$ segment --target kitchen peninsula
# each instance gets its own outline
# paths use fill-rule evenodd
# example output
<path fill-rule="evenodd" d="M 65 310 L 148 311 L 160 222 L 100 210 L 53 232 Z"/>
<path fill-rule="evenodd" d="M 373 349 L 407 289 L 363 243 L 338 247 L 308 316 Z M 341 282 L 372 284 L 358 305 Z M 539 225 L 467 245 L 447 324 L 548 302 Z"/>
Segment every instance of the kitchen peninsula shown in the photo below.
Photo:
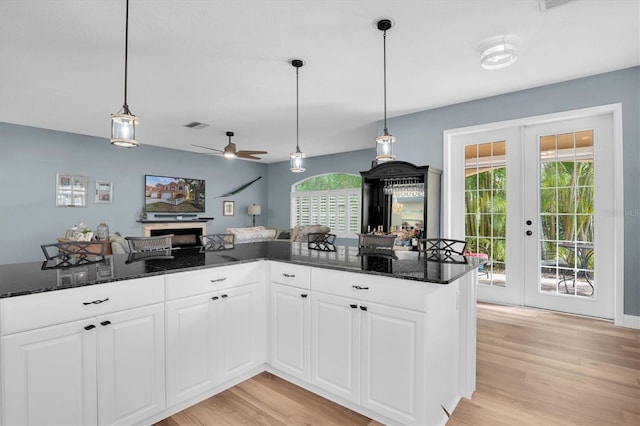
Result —
<path fill-rule="evenodd" d="M 443 425 L 461 397 L 470 397 L 475 388 L 475 290 L 478 259 L 461 257 L 447 262 L 430 260 L 416 252 L 359 252 L 358 247 L 338 246 L 335 251 L 310 251 L 306 244 L 273 241 L 237 245 L 231 250 L 203 252 L 197 248 L 179 249 L 159 258 L 137 258 L 133 255 L 113 255 L 92 263 L 65 268 L 38 262 L 0 266 L 0 298 L 2 377 L 1 424 L 151 424 L 265 370 L 384 423 Z"/>

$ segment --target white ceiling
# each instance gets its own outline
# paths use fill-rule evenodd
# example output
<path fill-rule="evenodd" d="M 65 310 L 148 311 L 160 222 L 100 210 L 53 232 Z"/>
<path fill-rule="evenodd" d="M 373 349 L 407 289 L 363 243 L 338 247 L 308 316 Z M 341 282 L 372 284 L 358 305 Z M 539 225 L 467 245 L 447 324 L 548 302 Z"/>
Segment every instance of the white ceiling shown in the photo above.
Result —
<path fill-rule="evenodd" d="M 396 25 L 387 33 L 388 113 L 389 117 L 624 68 L 640 64 L 640 0 L 576 0 L 542 11 L 537 0 L 130 0 L 129 71 L 128 105 L 141 121 L 136 138 L 145 144 L 206 153 L 191 143 L 222 149 L 227 142 L 225 131 L 234 131 L 238 149 L 265 149 L 264 163 L 286 160 L 295 147 L 295 69 L 287 61 L 295 57 L 307 62 L 300 70 L 300 148 L 309 156 L 375 147 L 375 122 L 383 117 L 382 33 L 373 26 L 380 17 L 391 17 Z M 109 138 L 109 115 L 119 111 L 123 103 L 125 0 L 0 0 L 0 121 Z M 512 67 L 488 72 L 479 66 L 479 46 L 488 39 L 506 34 L 518 37 L 521 57 Z M 194 120 L 211 126 L 197 131 L 182 126 Z"/>

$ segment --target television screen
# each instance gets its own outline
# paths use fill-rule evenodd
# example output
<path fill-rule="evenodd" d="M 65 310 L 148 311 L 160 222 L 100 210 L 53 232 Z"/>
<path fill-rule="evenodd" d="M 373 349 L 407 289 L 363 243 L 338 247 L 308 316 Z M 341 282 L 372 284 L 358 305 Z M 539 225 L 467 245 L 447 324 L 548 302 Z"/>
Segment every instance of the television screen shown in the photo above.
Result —
<path fill-rule="evenodd" d="M 201 179 L 182 178 L 150 175 L 145 175 L 145 206 L 147 213 L 184 213 L 205 212 L 205 181 Z"/>

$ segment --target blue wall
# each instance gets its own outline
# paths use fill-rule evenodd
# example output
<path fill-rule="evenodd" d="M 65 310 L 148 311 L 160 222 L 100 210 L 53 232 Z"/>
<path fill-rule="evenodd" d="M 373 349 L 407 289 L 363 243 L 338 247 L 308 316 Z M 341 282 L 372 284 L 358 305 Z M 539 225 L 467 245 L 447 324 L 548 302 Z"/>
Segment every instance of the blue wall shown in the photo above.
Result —
<path fill-rule="evenodd" d="M 82 221 L 93 230 L 103 218 L 113 232 L 117 231 L 124 235 L 142 235 L 142 225 L 136 221 L 144 203 L 144 174 L 206 179 L 206 213 L 200 215 L 216 218 L 207 224 L 207 232 L 222 232 L 227 227 L 250 226 L 252 218 L 247 213 L 247 207 L 253 203 L 267 206 L 267 164 L 236 160 L 226 161 L 220 157 L 142 145 L 136 149 L 115 148 L 106 139 L 15 125 L 0 122 L 0 177 L 4 187 L 3 195 L 0 199 L 0 236 L 0 265 L 43 259 L 40 244 L 56 242 L 66 229 Z M 87 208 L 55 207 L 56 172 L 89 176 L 90 195 Z M 96 179 L 114 182 L 113 204 L 95 204 L 93 194 Z M 263 177 L 241 193 L 233 197 L 215 198 L 259 177 Z M 235 216 L 222 216 L 222 200 L 235 200 Z M 258 216 L 256 224 L 266 224 L 266 216 Z"/>
<path fill-rule="evenodd" d="M 245 213 L 248 205 L 255 203 L 263 206 L 263 215 L 257 218 L 257 224 L 282 227 L 289 227 L 290 188 L 293 183 L 313 175 L 332 172 L 356 173 L 369 169 L 375 155 L 374 140 L 381 128 L 371 123 L 371 149 L 350 152 L 307 159 L 307 171 L 302 174 L 290 174 L 287 162 L 267 165 L 245 161 L 224 162 L 221 158 L 147 146 L 132 150 L 113 148 L 106 139 L 0 123 L 0 174 L 4 190 L 0 202 L 0 264 L 43 259 L 39 244 L 53 241 L 69 227 L 81 221 L 93 228 L 104 218 L 112 230 L 127 235 L 141 235 L 141 225 L 135 221 L 143 203 L 143 175 L 148 174 L 170 175 L 206 179 L 207 216 L 216 217 L 208 226 L 209 232 L 219 232 L 230 226 L 249 226 L 252 218 Z M 620 102 L 623 106 L 624 180 L 625 256 L 625 314 L 640 315 L 640 184 L 640 67 L 627 69 L 397 117 L 389 120 L 389 129 L 398 139 L 396 150 L 399 160 L 443 168 L 443 130 Z M 95 204 L 91 196 L 87 208 L 55 208 L 55 175 L 60 172 L 87 175 L 92 189 L 96 179 L 114 181 L 113 204 Z M 237 196 L 225 198 L 236 202 L 236 216 L 222 217 L 222 198 L 214 198 L 259 176 L 263 178 Z"/>
<path fill-rule="evenodd" d="M 398 160 L 408 161 L 418 165 L 428 165 L 443 169 L 443 131 L 450 129 L 527 117 L 621 102 L 623 110 L 624 190 L 624 211 L 625 249 L 625 314 L 640 315 L 640 187 L 640 66 L 588 77 L 425 111 L 388 119 L 388 129 L 397 139 L 395 150 Z M 269 205 L 270 223 L 288 221 L 289 211 L 288 193 L 291 183 L 303 177 L 287 175 L 287 164 L 281 163 L 269 165 L 269 199 L 278 201 Z M 365 150 L 352 153 L 348 157 L 344 154 L 308 159 L 307 177 L 327 171 L 357 172 L 363 167 L 368 168 L 375 155 L 374 151 Z M 372 147 L 376 135 L 382 131 L 382 125 L 378 122 L 378 132 L 371 135 Z M 340 163 L 342 155 L 349 160 L 345 163 Z"/>

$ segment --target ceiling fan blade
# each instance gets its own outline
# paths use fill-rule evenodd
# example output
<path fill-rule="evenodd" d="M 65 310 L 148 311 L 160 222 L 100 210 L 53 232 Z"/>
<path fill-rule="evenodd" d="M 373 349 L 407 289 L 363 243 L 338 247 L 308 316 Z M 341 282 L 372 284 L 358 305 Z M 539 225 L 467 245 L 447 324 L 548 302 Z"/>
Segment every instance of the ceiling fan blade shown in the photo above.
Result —
<path fill-rule="evenodd" d="M 267 154 L 267 151 L 263 151 L 247 150 L 241 150 L 236 153 L 238 156 L 243 155 L 266 154 Z"/>
<path fill-rule="evenodd" d="M 202 146 L 194 144 L 190 144 L 193 146 L 198 147 L 205 149 L 216 151 L 218 153 L 223 153 L 223 151 L 218 149 Z"/>
<path fill-rule="evenodd" d="M 256 156 L 244 153 L 243 155 L 237 155 L 238 158 L 249 159 L 257 160 L 261 160 L 261 158 Z"/>

